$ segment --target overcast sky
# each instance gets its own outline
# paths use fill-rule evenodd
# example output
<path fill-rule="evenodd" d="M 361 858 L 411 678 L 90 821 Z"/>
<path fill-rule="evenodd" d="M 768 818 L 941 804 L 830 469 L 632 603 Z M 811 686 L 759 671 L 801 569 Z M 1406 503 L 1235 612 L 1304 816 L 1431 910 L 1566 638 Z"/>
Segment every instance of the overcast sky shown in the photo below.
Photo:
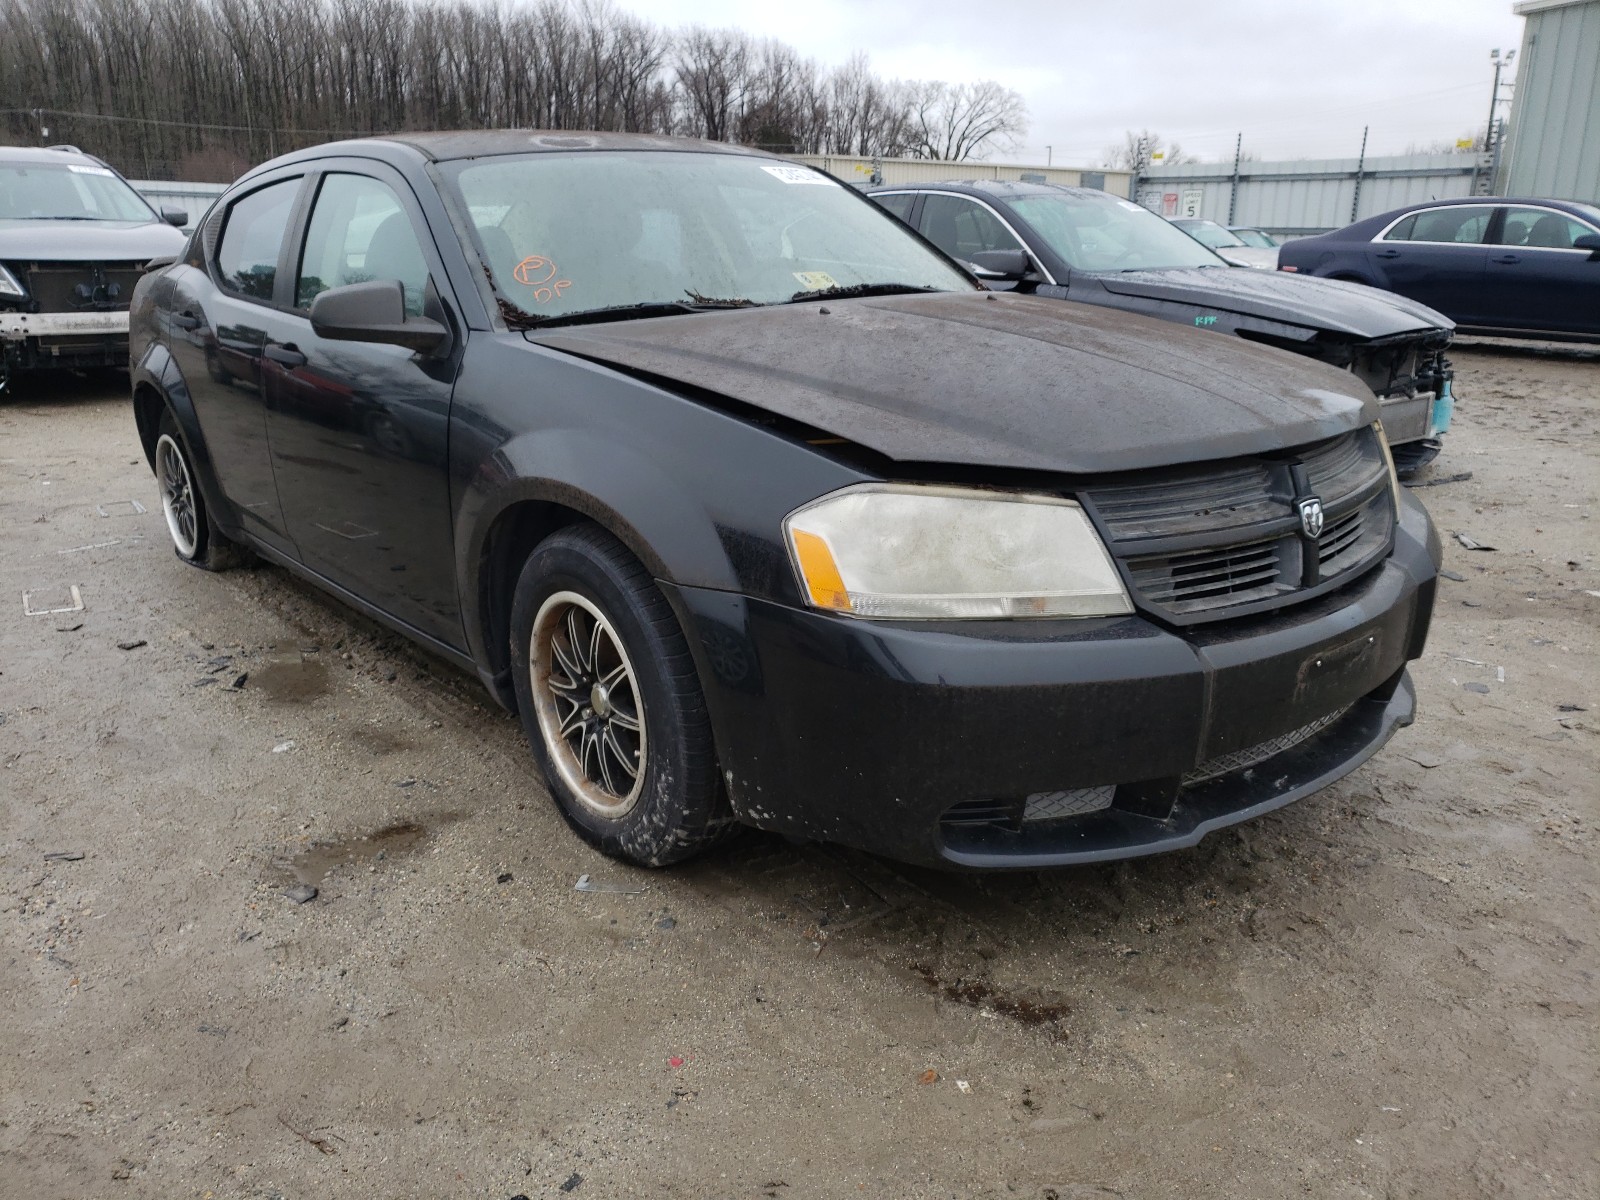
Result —
<path fill-rule="evenodd" d="M 1410 143 L 1454 138 L 1480 127 L 1486 120 L 1492 74 L 1489 50 L 1517 48 L 1523 21 L 1512 14 L 1509 0 L 1054 0 L 621 0 L 618 6 L 666 25 L 736 26 L 759 36 L 777 37 L 830 66 L 861 50 L 882 76 L 960 81 L 995 78 L 1025 96 L 1032 122 L 1022 148 L 995 158 L 1042 164 L 1049 144 L 1056 165 L 1090 164 L 1128 128 L 1148 128 L 1206 158 L 1231 158 L 1236 131 L 1261 158 L 1355 157 L 1364 125 L 1371 125 L 1368 154 L 1402 153 Z"/>

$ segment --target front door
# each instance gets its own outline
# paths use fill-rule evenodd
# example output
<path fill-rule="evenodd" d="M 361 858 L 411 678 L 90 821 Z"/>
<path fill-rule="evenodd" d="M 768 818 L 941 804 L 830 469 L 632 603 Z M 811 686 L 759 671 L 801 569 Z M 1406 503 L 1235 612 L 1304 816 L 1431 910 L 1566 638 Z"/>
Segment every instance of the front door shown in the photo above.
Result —
<path fill-rule="evenodd" d="M 445 276 L 420 211 L 403 178 L 364 161 L 344 170 L 330 167 L 318 180 L 297 263 L 292 308 L 271 331 L 268 424 L 275 473 L 290 530 L 306 565 L 359 598 L 453 648 L 464 644 L 454 562 L 447 460 L 448 417 L 466 326 L 455 316 L 453 300 L 439 294 Z M 375 280 L 402 281 L 410 315 L 431 315 L 454 329 L 453 342 L 442 355 L 426 355 L 392 345 L 322 339 L 312 331 L 308 310 L 315 297 L 331 287 Z"/>
<path fill-rule="evenodd" d="M 1600 327 L 1600 261 L 1591 261 L 1591 251 L 1573 247 L 1578 238 L 1598 232 L 1577 219 L 1552 209 L 1519 206 L 1506 208 L 1488 259 L 1488 288 L 1493 306 L 1488 323 L 1508 328 L 1594 334 Z"/>

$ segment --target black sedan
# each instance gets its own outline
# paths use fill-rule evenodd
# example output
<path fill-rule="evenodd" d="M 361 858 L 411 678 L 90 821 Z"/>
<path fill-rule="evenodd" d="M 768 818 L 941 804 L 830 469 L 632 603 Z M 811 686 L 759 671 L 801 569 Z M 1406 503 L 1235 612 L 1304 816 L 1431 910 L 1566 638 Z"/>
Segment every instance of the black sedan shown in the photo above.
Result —
<path fill-rule="evenodd" d="M 182 257 L 140 283 L 132 317 L 136 417 L 178 557 L 213 570 L 259 554 L 469 669 L 520 719 L 553 796 L 573 828 L 606 852 L 646 865 L 685 859 L 741 823 L 935 864 L 1025 868 L 1158 852 L 1307 795 L 1356 768 L 1414 714 L 1406 663 L 1423 650 L 1440 548 L 1423 508 L 1397 488 L 1369 392 L 1347 373 L 1232 340 L 1081 306 L 988 291 L 874 205 L 824 174 L 730 146 L 621 135 L 474 133 L 344 142 L 274 160 L 236 182 L 201 223 Z"/>
<path fill-rule="evenodd" d="M 1280 270 L 1297 274 L 1364 283 L 1422 302 L 1449 316 L 1463 332 L 1554 340 L 1600 340 L 1600 206 L 1560 200 L 1474 197 L 1426 203 L 1391 211 L 1323 235 L 1291 241 L 1280 249 Z"/>
<path fill-rule="evenodd" d="M 1443 354 L 1454 332 L 1450 320 L 1418 303 L 1347 284 L 1299 279 L 1269 271 L 1235 269 L 1199 238 L 1135 204 L 1096 190 L 998 181 L 885 186 L 868 193 L 949 255 L 970 264 L 991 286 L 1125 310 L 1283 348 L 1351 370 L 1381 398 L 1383 425 L 1402 473 L 1420 468 L 1435 457 L 1454 410 L 1453 373 Z"/>

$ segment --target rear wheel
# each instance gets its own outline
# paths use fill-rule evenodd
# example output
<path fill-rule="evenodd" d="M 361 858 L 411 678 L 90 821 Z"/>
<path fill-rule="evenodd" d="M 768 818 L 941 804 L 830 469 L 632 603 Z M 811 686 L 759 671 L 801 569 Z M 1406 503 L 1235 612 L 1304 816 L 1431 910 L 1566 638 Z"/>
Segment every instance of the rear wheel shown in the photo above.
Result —
<path fill-rule="evenodd" d="M 182 435 L 170 410 L 165 410 L 160 421 L 154 455 L 154 465 L 163 513 L 176 555 L 185 562 L 205 570 L 219 571 L 242 565 L 250 559 L 249 551 L 223 534 L 212 521 L 197 483 L 197 475 Z"/>
<path fill-rule="evenodd" d="M 513 599 L 511 645 L 514 681 L 524 730 L 562 815 L 581 836 L 609 855 L 646 866 L 662 866 L 688 858 L 722 839 L 734 826 L 718 775 L 709 717 L 687 643 L 671 609 L 643 566 L 613 536 L 590 524 L 560 530 L 536 548 L 521 572 Z"/>

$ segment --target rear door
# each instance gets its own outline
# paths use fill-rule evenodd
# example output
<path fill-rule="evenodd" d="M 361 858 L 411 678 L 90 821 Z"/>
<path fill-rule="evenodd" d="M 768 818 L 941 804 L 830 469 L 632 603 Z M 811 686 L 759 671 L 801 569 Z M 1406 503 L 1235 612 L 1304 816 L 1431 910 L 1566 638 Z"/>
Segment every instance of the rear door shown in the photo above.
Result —
<path fill-rule="evenodd" d="M 1486 244 L 1495 210 L 1492 204 L 1448 206 L 1421 210 L 1394 222 L 1367 247 L 1368 262 L 1385 287 L 1434 308 L 1462 324 L 1484 324 L 1490 307 L 1485 285 L 1488 248 Z"/>
<path fill-rule="evenodd" d="M 236 509 L 246 531 L 280 552 L 294 554 L 271 468 L 266 419 L 266 390 L 271 364 L 265 357 L 269 327 L 278 316 L 288 240 L 305 182 L 303 171 L 267 177 L 207 219 L 204 270 L 184 271 L 175 278 L 170 347 L 194 404 L 217 485 Z"/>
<path fill-rule="evenodd" d="M 447 462 L 448 416 L 466 333 L 426 222 L 405 180 L 390 168 L 365 160 L 329 160 L 309 186 L 312 197 L 294 259 L 289 310 L 272 330 L 266 353 L 273 366 L 268 417 L 273 466 L 290 531 L 307 565 L 348 592 L 451 647 L 464 645 L 454 562 Z M 329 288 L 373 280 L 401 280 L 410 315 L 428 315 L 450 326 L 455 336 L 443 354 L 423 354 L 392 345 L 323 339 L 313 332 L 308 311 L 315 297 Z"/>
<path fill-rule="evenodd" d="M 1600 261 L 1590 261 L 1590 250 L 1574 248 L 1575 239 L 1600 232 L 1569 214 L 1539 206 L 1509 206 L 1504 209 L 1488 259 L 1489 323 L 1508 328 L 1579 333 L 1600 331 Z"/>

